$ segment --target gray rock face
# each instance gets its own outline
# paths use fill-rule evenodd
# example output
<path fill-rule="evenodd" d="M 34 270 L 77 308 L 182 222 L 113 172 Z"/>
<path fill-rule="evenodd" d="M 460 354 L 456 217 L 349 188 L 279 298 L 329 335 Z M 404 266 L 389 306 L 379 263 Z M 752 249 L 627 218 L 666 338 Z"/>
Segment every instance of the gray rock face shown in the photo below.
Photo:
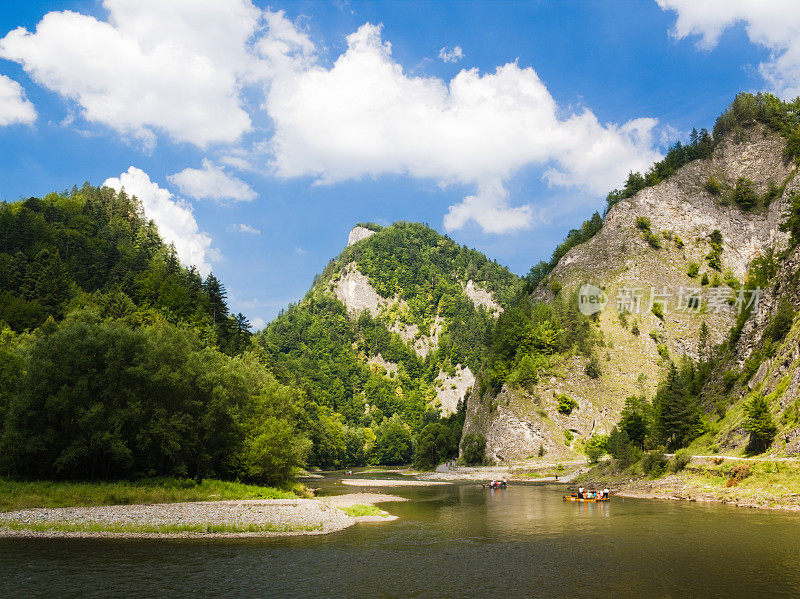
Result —
<path fill-rule="evenodd" d="M 786 234 L 779 230 L 789 194 L 800 188 L 800 182 L 794 181 L 795 166 L 782 160 L 783 138 L 761 126 L 754 126 L 734 139 L 722 140 L 711 158 L 686 165 L 668 179 L 616 204 L 607 214 L 602 230 L 590 240 L 570 250 L 535 292 L 536 299 L 553 299 L 555 287 L 565 298 L 585 282 L 601 287 L 611 300 L 597 318 L 606 345 L 595 350 L 604 374 L 595 380 L 584 374 L 586 359 L 575 357 L 558 366 L 530 390 L 504 388 L 498 397 L 479 397 L 477 383 L 471 394 L 464 431 L 485 434 L 487 441 L 487 455 L 508 460 L 521 459 L 536 453 L 542 443 L 549 456 L 568 451 L 564 430 L 574 431 L 575 437 L 585 439 L 596 432 L 607 433 L 618 419 L 626 397 L 643 392 L 651 396 L 667 365 L 660 354 L 666 349 L 673 358 L 683 355 L 699 358 L 699 330 L 704 321 L 708 327 L 710 346 L 725 340 L 736 315 L 720 294 L 731 292 L 724 284 L 701 286 L 700 277 L 690 278 L 687 273 L 690 263 L 697 263 L 701 274 L 722 279 L 725 272 L 743 281 L 750 262 L 767 248 L 785 244 Z M 784 194 L 763 211 L 744 212 L 735 205 L 723 205 L 720 197 L 709 194 L 704 185 L 711 175 L 731 189 L 739 176 L 751 179 L 761 195 L 771 183 L 779 186 L 788 181 Z M 680 306 L 680 295 L 691 288 L 702 288 L 701 297 L 711 309 L 705 315 Z M 768 296 L 742 335 L 753 346 L 750 332 L 765 322 L 777 303 Z M 712 250 L 709 234 L 718 229 L 722 235 L 721 273 L 712 269 L 707 257 Z M 563 392 L 577 400 L 580 407 L 568 417 L 557 413 L 555 397 Z M 653 249 L 636 223 L 639 216 L 649 219 L 651 232 L 658 237 L 661 248 Z M 651 294 L 664 295 L 664 319 L 658 318 L 650 309 Z M 633 290 L 641 290 L 642 301 L 637 307 L 622 301 Z M 619 317 L 618 308 L 630 308 L 626 323 Z M 770 381 L 767 366 L 758 377 Z M 641 334 L 631 333 L 634 319 Z M 744 349 L 740 361 L 747 357 Z"/>
<path fill-rule="evenodd" d="M 475 376 L 468 367 L 457 366 L 455 369 L 455 375 L 451 376 L 447 373 L 440 371 L 436 379 L 436 386 L 437 397 L 440 403 L 442 412 L 445 416 L 456 412 L 458 402 L 462 400 L 469 389 L 471 389 L 475 381 Z"/>
<path fill-rule="evenodd" d="M 374 317 L 378 316 L 381 310 L 388 303 L 375 290 L 370 283 L 368 278 L 359 271 L 354 264 L 346 266 L 341 276 L 335 283 L 334 294 L 347 308 L 351 314 L 357 314 L 366 310 Z"/>
<path fill-rule="evenodd" d="M 359 226 L 355 226 L 350 232 L 348 238 L 348 246 L 352 245 L 375 234 L 375 232 L 369 229 Z"/>
<path fill-rule="evenodd" d="M 477 306 L 481 306 L 491 313 L 496 316 L 503 312 L 503 309 L 495 299 L 492 293 L 477 285 L 471 279 L 462 287 L 466 296 Z"/>

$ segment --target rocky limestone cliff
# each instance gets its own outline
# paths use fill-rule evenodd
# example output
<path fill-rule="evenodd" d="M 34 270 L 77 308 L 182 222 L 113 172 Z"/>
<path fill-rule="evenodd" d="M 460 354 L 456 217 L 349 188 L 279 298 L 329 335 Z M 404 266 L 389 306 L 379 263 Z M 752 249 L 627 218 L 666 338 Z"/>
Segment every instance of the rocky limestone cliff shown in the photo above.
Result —
<path fill-rule="evenodd" d="M 567 455 L 594 432 L 607 433 L 618 418 L 626 397 L 643 392 L 651 397 L 664 372 L 666 352 L 674 358 L 685 354 L 697 359 L 700 327 L 704 321 L 709 328 L 709 344 L 722 342 L 735 320 L 734 308 L 721 299 L 732 291 L 721 281 L 732 276 L 742 280 L 752 259 L 786 239 L 779 229 L 788 194 L 799 187 L 794 180 L 794 166 L 782 160 L 783 138 L 763 127 L 755 126 L 719 143 L 711 159 L 697 160 L 683 167 L 669 179 L 611 207 L 601 231 L 590 240 L 570 250 L 535 292 L 535 299 L 551 299 L 556 292 L 567 296 L 585 283 L 591 283 L 607 293 L 607 307 L 596 316 L 605 344 L 597 349 L 603 375 L 594 380 L 585 373 L 587 358 L 575 357 L 541 380 L 531 391 L 505 388 L 497 397 L 479 397 L 477 384 L 472 390 L 464 433 L 483 433 L 487 440 L 487 458 L 499 460 L 519 460 L 536 454 L 542 445 L 549 456 Z M 733 205 L 724 205 L 704 187 L 711 175 L 729 188 L 742 176 L 752 180 L 761 195 L 772 185 L 786 185 L 785 192 L 762 211 L 746 212 Z M 721 271 L 714 270 L 708 257 L 714 251 L 709 234 L 718 229 L 722 236 Z M 578 401 L 578 407 L 568 416 L 557 412 L 558 397 L 563 393 Z M 636 222 L 641 216 L 649 220 L 651 233 L 662 247 L 653 248 Z M 663 306 L 663 320 L 650 309 L 653 293 Z M 689 288 L 699 288 L 697 305 L 686 301 Z M 692 262 L 700 267 L 697 277 L 687 275 Z M 702 274 L 707 274 L 713 285 L 701 285 Z M 630 311 L 620 318 L 619 309 Z M 640 295 L 638 303 L 629 299 Z"/>
<path fill-rule="evenodd" d="M 438 348 L 440 336 L 444 329 L 444 319 L 438 314 L 433 318 L 429 335 L 423 334 L 409 316 L 410 310 L 407 302 L 398 296 L 384 298 L 375 290 L 368 277 L 361 272 L 355 262 L 350 262 L 342 266 L 332 280 L 323 283 L 326 291 L 341 301 L 353 317 L 364 311 L 369 312 L 373 317 L 383 319 L 390 331 L 396 334 L 423 359 Z M 438 401 L 443 414 L 455 413 L 459 401 L 463 400 L 465 394 L 474 384 L 475 376 L 467 366 L 455 365 L 452 373 L 440 371 L 434 383 Z M 490 291 L 471 279 L 461 283 L 463 291 L 476 307 L 482 307 L 496 317 L 504 310 Z M 397 373 L 397 366 L 378 356 L 367 360 L 370 365 L 383 371 L 390 378 Z M 372 230 L 357 226 L 350 231 L 348 238 L 348 247 L 375 234 Z"/>
<path fill-rule="evenodd" d="M 354 244 L 375 234 L 375 231 L 361 226 L 355 226 L 350 232 L 348 236 L 348 241 L 347 245 L 350 246 Z"/>

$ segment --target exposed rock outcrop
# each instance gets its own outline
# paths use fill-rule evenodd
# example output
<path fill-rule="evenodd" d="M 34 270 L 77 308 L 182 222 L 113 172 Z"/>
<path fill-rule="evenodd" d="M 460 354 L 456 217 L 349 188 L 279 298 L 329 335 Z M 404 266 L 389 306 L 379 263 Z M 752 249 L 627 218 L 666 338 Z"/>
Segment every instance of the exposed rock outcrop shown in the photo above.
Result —
<path fill-rule="evenodd" d="M 463 287 L 465 295 L 477 306 L 481 306 L 493 314 L 498 315 L 503 312 L 503 309 L 490 292 L 477 285 L 470 279 Z"/>
<path fill-rule="evenodd" d="M 613 206 L 606 216 L 603 227 L 592 239 L 571 249 L 534 293 L 537 299 L 550 299 L 558 292 L 567 298 L 584 283 L 592 283 L 607 292 L 610 303 L 596 317 L 605 345 L 595 349 L 603 372 L 596 380 L 585 374 L 586 358 L 571 359 L 526 392 L 505 387 L 497 397 L 480 396 L 478 384 L 473 388 L 464 431 L 485 434 L 488 456 L 510 460 L 534 454 L 542 443 L 548 453 L 563 452 L 567 444 L 562 431 L 571 431 L 576 438 L 587 438 L 595 432 L 607 433 L 618 419 L 626 397 L 642 392 L 651 396 L 664 373 L 666 352 L 674 358 L 683 355 L 699 358 L 699 330 L 705 321 L 709 331 L 708 346 L 723 342 L 735 321 L 736 293 L 724 284 L 725 278 L 744 280 L 750 262 L 767 248 L 783 244 L 787 235 L 778 229 L 790 193 L 800 187 L 794 179 L 795 166 L 783 159 L 784 138 L 758 124 L 720 143 L 710 159 L 694 161 L 680 169 L 669 179 Z M 772 185 L 786 185 L 785 192 L 764 210 L 746 212 L 707 191 L 704 184 L 712 175 L 730 189 L 740 176 L 752 180 L 761 195 Z M 567 418 L 557 412 L 555 398 L 563 393 L 577 400 L 580 407 Z M 712 268 L 713 240 L 708 235 L 719 230 L 722 239 L 719 271 Z M 766 321 L 775 304 L 767 297 L 750 328 Z M 663 319 L 651 310 L 653 299 L 663 304 Z M 698 290 L 700 302 L 688 305 L 688 292 Z M 563 435 L 541 433 L 552 423 Z M 695 278 L 688 275 L 690 264 L 695 263 L 700 272 Z M 708 275 L 711 284 L 701 285 L 702 274 Z M 629 300 L 639 294 L 638 304 Z M 620 317 L 619 310 L 631 312 Z M 734 305 L 727 301 L 732 294 Z"/>
<path fill-rule="evenodd" d="M 436 379 L 436 387 L 437 397 L 440 403 L 443 414 L 448 415 L 456 412 L 459 401 L 463 400 L 466 393 L 473 385 L 475 381 L 475 376 L 468 367 L 456 366 L 454 377 L 445 372 L 440 372 Z"/>
<path fill-rule="evenodd" d="M 350 232 L 348 236 L 348 247 L 375 234 L 375 231 L 361 226 L 355 226 Z"/>

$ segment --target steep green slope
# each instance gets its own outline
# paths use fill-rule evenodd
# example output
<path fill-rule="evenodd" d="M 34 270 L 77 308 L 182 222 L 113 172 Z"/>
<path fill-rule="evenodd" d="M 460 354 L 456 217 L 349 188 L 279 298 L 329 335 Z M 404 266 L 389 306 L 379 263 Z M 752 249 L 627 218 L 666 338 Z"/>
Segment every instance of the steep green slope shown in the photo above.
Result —
<path fill-rule="evenodd" d="M 0 205 L 0 474 L 24 478 L 114 479 L 156 476 L 245 478 L 270 483 L 284 483 L 304 461 L 322 420 L 315 417 L 315 405 L 294 388 L 278 384 L 253 350 L 245 317 L 228 315 L 224 287 L 212 274 L 203 281 L 196 271 L 180 266 L 173 250 L 162 242 L 154 224 L 145 220 L 137 199 L 87 185 L 71 192 Z"/>
<path fill-rule="evenodd" d="M 347 434 L 367 439 L 379 437 L 382 424 L 395 417 L 413 438 L 418 436 L 425 426 L 438 422 L 441 414 L 453 414 L 446 422 L 452 425 L 449 455 L 454 453 L 460 434 L 460 416 L 454 412 L 486 355 L 488 340 L 497 316 L 510 302 L 520 285 L 519 278 L 478 252 L 466 248 L 420 224 L 397 223 L 389 227 L 358 226 L 351 235 L 351 244 L 324 269 L 303 301 L 288 308 L 257 337 L 271 367 L 280 381 L 301 387 L 313 401 L 344 421 Z M 321 463 L 349 463 L 350 457 Z M 396 461 L 410 458 L 410 447 Z M 381 438 L 371 450 L 380 452 Z"/>
<path fill-rule="evenodd" d="M 153 222 L 145 218 L 138 200 L 106 188 L 95 188 L 88 185 L 65 194 L 52 193 L 43 198 L 33 198 L 13 203 L 0 203 L 0 319 L 16 331 L 36 328 L 50 318 L 60 321 L 69 310 L 93 305 L 103 315 L 125 319 L 132 324 L 149 323 L 160 317 L 172 323 L 185 323 L 202 330 L 203 336 L 229 353 L 240 351 L 248 345 L 248 324 L 242 315 L 231 316 L 226 305 L 224 286 L 211 274 L 204 281 L 194 268 L 186 269 L 179 264 L 173 249 L 163 243 Z"/>

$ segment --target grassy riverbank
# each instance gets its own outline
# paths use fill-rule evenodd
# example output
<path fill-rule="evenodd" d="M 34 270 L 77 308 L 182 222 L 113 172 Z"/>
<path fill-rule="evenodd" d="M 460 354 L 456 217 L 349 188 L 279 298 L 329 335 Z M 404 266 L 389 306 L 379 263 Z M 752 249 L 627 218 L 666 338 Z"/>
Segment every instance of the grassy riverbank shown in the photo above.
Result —
<path fill-rule="evenodd" d="M 270 533 L 281 534 L 319 531 L 323 530 L 323 524 L 289 524 L 283 525 L 271 523 L 242 525 L 232 524 L 164 524 L 160 525 L 64 522 L 21 522 L 10 520 L 4 520 L 0 519 L 0 529 L 7 529 L 13 531 L 39 533 L 74 533 L 128 535 L 166 535 L 170 536 L 190 534 L 222 535 L 231 534 L 259 534 Z"/>
<path fill-rule="evenodd" d="M 389 513 L 373 505 L 357 504 L 352 505 L 339 508 L 349 516 L 354 518 L 375 517 L 387 518 L 391 515 Z"/>
<path fill-rule="evenodd" d="M 209 479 L 197 484 L 194 480 L 169 478 L 147 479 L 136 481 L 92 482 L 45 481 L 17 481 L 0 478 L 0 512 L 5 512 L 33 508 L 48 508 L 88 506 L 165 503 L 247 499 L 284 499 L 306 494 L 303 485 L 294 485 L 288 489 L 284 489 Z"/>
<path fill-rule="evenodd" d="M 616 494 L 629 497 L 636 497 L 718 502 L 754 508 L 800 510 L 800 462 L 758 460 L 748 461 L 720 456 L 715 458 L 695 458 L 684 468 L 677 472 L 667 469 L 648 474 L 643 471 L 642 462 L 638 462 L 627 468 L 621 468 L 612 461 L 601 463 L 588 472 L 577 478 L 574 482 L 591 488 L 609 486 Z"/>

